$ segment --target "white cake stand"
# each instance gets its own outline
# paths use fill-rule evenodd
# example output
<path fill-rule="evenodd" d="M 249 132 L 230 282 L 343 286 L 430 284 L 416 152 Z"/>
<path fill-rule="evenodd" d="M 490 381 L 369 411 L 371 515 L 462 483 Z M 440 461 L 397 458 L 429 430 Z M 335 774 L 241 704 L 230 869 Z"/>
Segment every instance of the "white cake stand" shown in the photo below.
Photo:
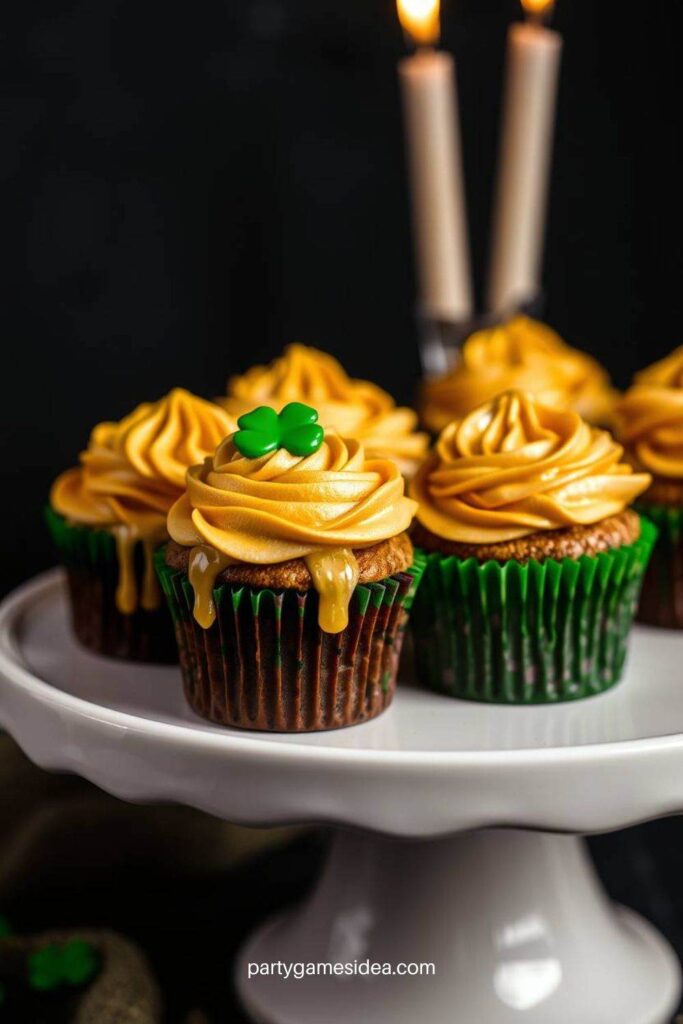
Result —
<path fill-rule="evenodd" d="M 238 965 L 238 987 L 250 1014 L 261 1024 L 536 1024 L 661 1024 L 669 1019 L 680 993 L 680 970 L 673 953 L 649 925 L 629 911 L 612 906 L 600 888 L 577 833 L 609 830 L 683 810 L 683 637 L 670 632 L 636 629 L 626 679 L 614 691 L 584 702 L 548 708 L 508 708 L 465 703 L 424 692 L 404 681 L 394 706 L 377 721 L 346 730 L 302 737 L 245 733 L 217 728 L 195 717 L 184 705 L 177 669 L 124 665 L 84 653 L 67 630 L 64 586 L 60 572 L 50 572 L 21 587 L 0 607 L 0 719 L 34 761 L 45 768 L 75 771 L 122 799 L 177 801 L 249 826 L 313 822 L 339 826 L 330 858 L 314 893 L 301 908 L 267 925 L 249 942 Z M 360 964 L 361 973 L 286 979 L 282 976 L 249 976 L 249 962 Z M 434 963 L 435 974 L 402 974 L 402 964 Z M 393 974 L 364 976 L 365 961 L 392 965 Z"/>

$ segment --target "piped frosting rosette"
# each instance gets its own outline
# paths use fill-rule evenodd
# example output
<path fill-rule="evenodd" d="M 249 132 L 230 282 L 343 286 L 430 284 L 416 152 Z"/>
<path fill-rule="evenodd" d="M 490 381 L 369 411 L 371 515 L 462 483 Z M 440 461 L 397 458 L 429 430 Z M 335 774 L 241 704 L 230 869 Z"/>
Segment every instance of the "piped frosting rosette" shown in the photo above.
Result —
<path fill-rule="evenodd" d="M 618 404 L 615 417 L 618 434 L 636 465 L 657 477 L 683 482 L 683 345 L 669 356 L 637 374 L 633 385 Z"/>
<path fill-rule="evenodd" d="M 517 316 L 506 323 L 477 332 L 464 342 L 457 365 L 444 376 L 425 382 L 422 397 L 422 420 L 436 434 L 453 420 L 462 418 L 475 408 L 511 388 L 528 391 L 547 404 L 574 410 L 593 424 L 604 425 L 609 422 L 617 392 L 610 385 L 609 377 L 596 360 L 587 354 L 569 346 L 549 326 L 525 316 Z"/>
<path fill-rule="evenodd" d="M 236 426 L 225 410 L 178 387 L 157 402 L 142 404 L 119 422 L 102 422 L 93 429 L 87 449 L 80 455 L 80 465 L 61 474 L 53 484 L 50 495 L 50 506 L 70 523 L 109 531 L 115 535 L 119 562 L 119 583 L 117 591 L 117 606 L 121 612 L 132 613 L 138 605 L 150 610 L 158 606 L 160 597 L 153 566 L 153 550 L 166 536 L 166 517 L 170 508 L 184 489 L 186 468 L 205 457 Z M 138 595 L 135 580 L 133 551 L 136 542 L 141 542 L 145 552 L 145 569 L 142 593 Z"/>
<path fill-rule="evenodd" d="M 224 568 L 235 563 L 273 565 L 294 559 L 304 559 L 320 598 L 320 626 L 328 632 L 338 632 L 346 626 L 349 600 L 358 578 L 353 549 L 366 548 L 401 534 L 409 527 L 416 505 L 404 495 L 404 480 L 395 462 L 389 458 L 366 459 L 362 442 L 344 439 L 330 428 L 318 448 L 307 455 L 293 454 L 283 446 L 252 459 L 238 449 L 234 435 L 223 440 L 213 455 L 187 473 L 187 491 L 169 512 L 168 531 L 176 542 L 191 549 L 189 574 L 195 593 L 195 618 L 207 629 L 215 617 L 211 594 L 216 575 Z"/>
<path fill-rule="evenodd" d="M 624 510 L 647 485 L 648 475 L 635 473 L 622 459 L 623 449 L 607 432 L 591 427 L 575 412 L 558 410 L 541 404 L 525 392 L 509 391 L 447 427 L 440 436 L 434 450 L 411 483 L 410 493 L 419 503 L 417 518 L 430 532 L 449 540 L 476 543 L 488 543 L 520 538 L 538 531 L 594 523 Z"/>
<path fill-rule="evenodd" d="M 283 355 L 266 366 L 255 366 L 241 376 L 235 376 L 228 382 L 228 396 L 217 400 L 236 418 L 260 405 L 270 406 L 279 412 L 289 402 L 304 403 L 317 409 L 321 423 L 337 430 L 342 436 L 356 438 L 364 443 L 368 458 L 394 458 L 406 476 L 410 476 L 426 453 L 428 445 L 427 435 L 417 431 L 417 414 L 405 407 L 398 407 L 391 396 L 375 384 L 349 377 L 337 360 L 322 351 L 298 344 L 290 344 L 284 351 Z"/>

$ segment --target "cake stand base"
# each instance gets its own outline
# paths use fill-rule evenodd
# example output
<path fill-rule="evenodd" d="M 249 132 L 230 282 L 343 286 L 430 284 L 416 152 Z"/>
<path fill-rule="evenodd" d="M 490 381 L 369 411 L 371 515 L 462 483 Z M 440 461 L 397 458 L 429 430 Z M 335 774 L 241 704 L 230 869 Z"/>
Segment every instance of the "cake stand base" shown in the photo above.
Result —
<path fill-rule="evenodd" d="M 508 829 L 466 833 L 434 841 L 404 841 L 380 838 L 363 833 L 337 832 L 321 879 L 305 905 L 263 927 L 246 945 L 238 962 L 237 985 L 245 1008 L 258 1024 L 517 1024 L 521 1019 L 530 1024 L 667 1024 L 676 1007 L 680 990 L 680 967 L 671 949 L 651 927 L 633 913 L 612 905 L 600 886 L 581 839 Z M 283 976 L 288 965 L 364 964 L 389 964 L 393 974 Z M 434 964 L 434 973 L 400 974 L 404 965 Z"/>

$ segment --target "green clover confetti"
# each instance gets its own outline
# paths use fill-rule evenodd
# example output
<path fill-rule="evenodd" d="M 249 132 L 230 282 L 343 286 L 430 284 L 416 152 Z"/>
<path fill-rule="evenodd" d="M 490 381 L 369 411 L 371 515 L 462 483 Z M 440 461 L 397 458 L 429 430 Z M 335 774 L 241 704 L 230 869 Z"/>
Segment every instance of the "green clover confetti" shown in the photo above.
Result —
<path fill-rule="evenodd" d="M 293 402 L 286 405 L 278 415 L 271 407 L 262 406 L 240 416 L 237 422 L 239 429 L 233 439 L 236 447 L 243 456 L 253 459 L 261 457 L 282 448 L 293 455 L 303 457 L 313 454 L 320 448 L 324 437 L 324 429 L 317 423 L 318 415 L 316 410 L 301 403 Z"/>
<path fill-rule="evenodd" d="M 63 945 L 50 944 L 32 953 L 28 959 L 29 985 L 34 989 L 42 991 L 52 990 L 62 985 L 81 986 L 91 979 L 98 969 L 99 965 L 98 957 L 92 945 L 86 941 L 74 939 Z"/>

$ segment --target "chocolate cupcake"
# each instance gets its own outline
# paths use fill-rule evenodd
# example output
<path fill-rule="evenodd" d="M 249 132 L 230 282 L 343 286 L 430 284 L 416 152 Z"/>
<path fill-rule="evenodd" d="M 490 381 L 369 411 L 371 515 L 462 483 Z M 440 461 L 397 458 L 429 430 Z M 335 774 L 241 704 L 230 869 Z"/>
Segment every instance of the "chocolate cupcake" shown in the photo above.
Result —
<path fill-rule="evenodd" d="M 235 419 L 259 405 L 269 406 L 279 412 L 288 402 L 307 403 L 316 407 L 322 425 L 335 428 L 343 437 L 352 437 L 363 442 L 368 458 L 393 458 L 407 477 L 412 475 L 426 454 L 428 446 L 428 435 L 417 430 L 417 414 L 411 409 L 397 406 L 392 397 L 378 386 L 367 381 L 350 378 L 336 359 L 318 349 L 291 343 L 280 357 L 267 366 L 254 366 L 243 375 L 233 377 L 228 381 L 227 396 L 217 399 Z"/>
<path fill-rule="evenodd" d="M 455 366 L 446 375 L 424 382 L 421 399 L 421 420 L 432 433 L 437 434 L 453 420 L 461 419 L 480 405 L 491 400 L 506 389 L 529 391 L 546 404 L 575 411 L 590 423 L 600 426 L 608 426 L 617 392 L 612 388 L 607 373 L 593 357 L 568 345 L 548 325 L 519 314 L 507 322 L 477 332 L 465 341 Z"/>
<path fill-rule="evenodd" d="M 669 356 L 636 375 L 634 383 L 616 408 L 615 423 L 619 439 L 624 443 L 627 456 L 636 469 L 649 472 L 652 476 L 652 484 L 639 501 L 638 508 L 658 526 L 659 538 L 643 586 L 638 614 L 640 620 L 649 624 L 678 629 L 683 628 L 683 345 Z"/>
<path fill-rule="evenodd" d="M 650 478 L 621 463 L 622 449 L 607 432 L 591 428 L 574 412 L 549 408 L 523 392 L 509 391 L 445 428 L 433 453 L 411 483 L 410 493 L 419 503 L 413 541 L 426 553 L 426 566 L 412 618 L 420 679 L 437 691 L 458 697 L 500 703 L 541 703 L 571 700 L 602 692 L 619 680 L 624 665 L 627 638 L 656 530 L 627 507 L 648 486 Z"/>
<path fill-rule="evenodd" d="M 157 402 L 142 404 L 120 422 L 103 422 L 93 429 L 87 449 L 80 455 L 80 465 L 61 474 L 52 486 L 47 514 L 48 525 L 67 569 L 73 629 L 82 645 L 101 654 L 133 660 L 168 662 L 178 660 L 172 622 L 163 603 L 153 563 L 154 550 L 167 539 L 166 515 L 184 489 L 186 469 L 213 451 L 220 440 L 234 430 L 234 422 L 224 410 L 179 388 Z"/>
<path fill-rule="evenodd" d="M 406 533 L 416 504 L 404 496 L 404 481 L 396 464 L 390 459 L 365 459 L 363 445 L 317 425 L 317 412 L 299 403 L 289 403 L 279 415 L 268 406 L 239 417 L 239 430 L 220 444 L 211 458 L 188 471 L 187 490 L 169 512 L 168 527 L 172 541 L 157 559 L 158 570 L 175 620 L 187 701 L 197 713 L 219 724 L 258 730 L 298 732 L 339 728 L 372 719 L 392 701 L 407 612 L 419 572 L 413 564 L 413 549 Z"/>

